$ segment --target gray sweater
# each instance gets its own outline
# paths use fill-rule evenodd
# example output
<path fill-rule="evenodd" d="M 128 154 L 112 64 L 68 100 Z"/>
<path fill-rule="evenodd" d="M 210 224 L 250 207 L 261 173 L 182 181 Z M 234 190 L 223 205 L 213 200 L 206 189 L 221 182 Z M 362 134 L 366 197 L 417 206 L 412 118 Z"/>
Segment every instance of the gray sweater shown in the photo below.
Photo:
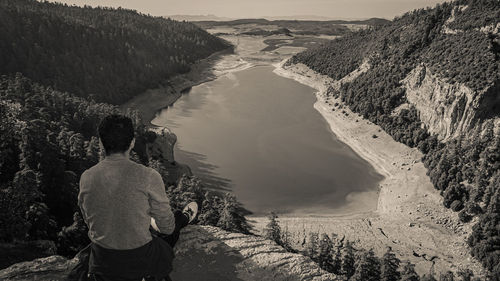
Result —
<path fill-rule="evenodd" d="M 100 162 L 83 173 L 80 180 L 80 191 L 78 197 L 78 204 L 82 212 L 83 217 L 89 228 L 88 235 L 91 241 L 105 248 L 122 250 L 137 248 L 146 244 L 152 240 L 149 228 L 152 216 L 154 218 L 158 227 L 162 233 L 171 234 L 174 229 L 174 217 L 165 190 L 163 181 L 159 173 L 153 169 L 133 162 L 123 155 L 110 155 Z"/>

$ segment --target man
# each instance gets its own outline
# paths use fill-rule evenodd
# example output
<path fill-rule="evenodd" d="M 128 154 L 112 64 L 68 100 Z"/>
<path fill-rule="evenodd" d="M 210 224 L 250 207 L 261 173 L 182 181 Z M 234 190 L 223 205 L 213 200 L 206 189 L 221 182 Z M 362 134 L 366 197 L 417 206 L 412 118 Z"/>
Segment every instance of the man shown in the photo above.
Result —
<path fill-rule="evenodd" d="M 193 202 L 187 205 L 182 212 L 172 212 L 161 175 L 153 169 L 134 162 L 129 159 L 130 152 L 135 145 L 134 129 L 131 119 L 120 115 L 111 115 L 104 118 L 100 124 L 98 130 L 101 147 L 106 155 L 103 160 L 83 173 L 80 180 L 80 188 L 78 203 L 85 221 L 89 228 L 88 235 L 92 242 L 89 263 L 89 276 L 96 280 L 141 280 L 145 278 L 160 280 L 167 278 L 172 268 L 173 248 L 179 237 L 179 231 L 195 218 L 198 208 L 197 204 Z M 157 231 L 150 230 L 151 223 Z"/>

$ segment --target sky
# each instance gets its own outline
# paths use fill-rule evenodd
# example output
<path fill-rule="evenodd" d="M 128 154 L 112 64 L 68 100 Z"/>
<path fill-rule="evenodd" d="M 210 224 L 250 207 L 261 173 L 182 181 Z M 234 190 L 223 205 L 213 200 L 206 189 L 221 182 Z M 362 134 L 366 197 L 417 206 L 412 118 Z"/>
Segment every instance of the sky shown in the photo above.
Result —
<path fill-rule="evenodd" d="M 70 4 L 97 6 L 120 7 L 132 9 L 156 16 L 179 15 L 213 15 L 232 18 L 253 18 L 267 16 L 283 16 L 312 15 L 340 19 L 359 19 L 377 17 L 390 19 L 405 12 L 418 8 L 433 6 L 445 0 L 55 0 L 59 2 Z"/>

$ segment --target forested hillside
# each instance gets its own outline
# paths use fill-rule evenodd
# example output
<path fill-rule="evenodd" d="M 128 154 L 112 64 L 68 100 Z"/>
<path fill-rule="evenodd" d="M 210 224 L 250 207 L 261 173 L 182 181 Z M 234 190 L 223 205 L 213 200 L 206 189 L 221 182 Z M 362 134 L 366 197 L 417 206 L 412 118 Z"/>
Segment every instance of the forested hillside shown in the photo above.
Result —
<path fill-rule="evenodd" d="M 116 106 L 87 100 L 41 86 L 19 74 L 15 76 L 0 76 L 0 110 L 2 117 L 0 128 L 0 248 L 1 253 L 0 268 L 18 261 L 23 260 L 24 254 L 13 255 L 3 243 L 43 240 L 54 241 L 53 250 L 64 255 L 72 255 L 88 242 L 86 227 L 81 218 L 77 204 L 78 184 L 81 173 L 98 162 L 101 156 L 97 136 L 96 126 L 104 116 L 120 112 Z M 226 230 L 248 233 L 249 228 L 243 215 L 244 211 L 233 195 L 208 192 L 200 181 L 192 177 L 182 177 L 177 184 L 164 187 L 175 209 L 181 209 L 188 201 L 197 201 L 201 207 L 199 218 L 199 223 L 218 226 Z M 148 153 L 146 147 L 156 139 L 157 134 L 145 128 L 136 111 L 128 114 L 136 124 L 136 144 L 132 153 L 132 160 L 160 171 L 165 183 L 172 182 L 171 176 L 166 172 L 164 160 Z M 31 255 L 36 249 L 30 248 L 27 253 Z"/>
<path fill-rule="evenodd" d="M 480 217 L 468 241 L 473 255 L 498 276 L 500 272 L 500 234 L 498 228 L 500 224 L 500 135 L 499 131 L 500 103 L 500 39 L 498 31 L 500 16 L 500 0 L 461 0 L 450 3 L 443 3 L 433 8 L 416 10 L 395 18 L 392 23 L 362 31 L 332 41 L 328 44 L 304 51 L 289 60 L 288 64 L 301 63 L 322 74 L 339 79 L 357 68 L 366 60 L 371 68 L 351 82 L 343 84 L 339 90 L 331 89 L 330 94 L 340 98 L 354 111 L 380 126 L 396 140 L 413 147 L 418 147 L 425 155 L 423 159 L 435 188 L 441 191 L 444 206 L 460 212 L 459 219 L 467 223 L 475 216 Z M 458 122 L 459 115 L 467 111 L 469 124 L 450 138 L 430 133 L 428 124 L 421 120 L 421 114 L 409 100 L 403 80 L 417 67 L 423 67 L 448 85 L 465 86 L 468 97 L 455 101 L 452 93 L 444 107 L 456 102 L 463 104 L 451 117 L 451 122 Z M 437 116 L 447 110 L 443 107 L 441 112 L 435 112 Z"/>
<path fill-rule="evenodd" d="M 69 7 L 65 5 L 26 0 L 6 0 L 0 2 L 0 72 L 6 75 L 0 75 L 0 242 L 0 268 L 21 261 L 55 253 L 71 256 L 88 242 L 86 227 L 81 218 L 77 204 L 78 184 L 81 173 L 98 162 L 101 157 L 97 135 L 97 125 L 104 116 L 120 112 L 118 107 L 109 103 L 120 103 L 150 87 L 155 87 L 168 77 L 188 70 L 191 63 L 227 47 L 226 43 L 191 24 L 156 18 L 121 9 Z M 218 226 L 226 230 L 248 233 L 249 227 L 243 215 L 245 211 L 232 195 L 207 191 L 198 179 L 186 176 L 179 178 L 167 172 L 166 165 L 175 165 L 148 150 L 148 146 L 161 139 L 159 135 L 144 126 L 138 112 L 127 112 L 136 126 L 136 144 L 132 153 L 133 160 L 158 170 L 168 185 L 165 189 L 175 209 L 182 208 L 187 201 L 197 201 L 201 207 L 198 223 Z"/>
<path fill-rule="evenodd" d="M 226 42 L 209 34 L 194 24 L 140 14 L 134 11 L 121 9 L 78 7 L 32 0 L 1 0 L 0 5 L 0 74 L 5 74 L 19 72 L 36 82 L 83 97 L 91 97 L 97 101 L 115 104 L 120 104 L 149 88 L 157 87 L 160 83 L 170 76 L 188 71 L 190 64 L 215 52 L 229 47 Z"/>

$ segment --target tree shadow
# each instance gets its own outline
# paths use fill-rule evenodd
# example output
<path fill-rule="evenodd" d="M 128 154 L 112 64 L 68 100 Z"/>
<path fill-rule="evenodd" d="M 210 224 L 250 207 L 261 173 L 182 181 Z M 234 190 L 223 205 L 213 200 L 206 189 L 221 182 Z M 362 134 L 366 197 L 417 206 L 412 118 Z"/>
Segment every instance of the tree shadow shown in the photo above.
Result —
<path fill-rule="evenodd" d="M 176 256 L 173 263 L 173 271 L 170 275 L 172 280 L 209 281 L 217 281 L 234 280 L 238 281 L 249 280 L 268 280 L 285 281 L 312 279 L 321 274 L 321 270 L 309 259 L 299 255 L 286 252 L 283 248 L 267 240 L 254 236 L 227 232 L 211 227 L 189 226 L 182 231 L 179 241 L 175 247 Z M 229 246 L 226 241 L 233 241 L 237 240 L 236 246 Z M 265 261 L 261 260 L 266 255 Z"/>
<path fill-rule="evenodd" d="M 206 188 L 210 190 L 217 191 L 228 192 L 232 190 L 233 184 L 231 180 L 220 176 L 216 174 L 215 170 L 220 167 L 216 165 L 208 163 L 207 156 L 199 153 L 183 150 L 176 144 L 175 152 L 176 158 L 180 163 L 188 165 L 194 175 L 201 179 L 203 184 Z"/>
<path fill-rule="evenodd" d="M 208 281 L 243 280 L 238 277 L 238 270 L 237 265 L 246 259 L 237 251 L 228 246 L 216 238 L 208 231 L 200 227 L 192 226 L 185 229 L 181 234 L 180 239 L 175 248 L 175 258 L 173 264 L 173 271 L 170 275 L 172 280 Z"/>

